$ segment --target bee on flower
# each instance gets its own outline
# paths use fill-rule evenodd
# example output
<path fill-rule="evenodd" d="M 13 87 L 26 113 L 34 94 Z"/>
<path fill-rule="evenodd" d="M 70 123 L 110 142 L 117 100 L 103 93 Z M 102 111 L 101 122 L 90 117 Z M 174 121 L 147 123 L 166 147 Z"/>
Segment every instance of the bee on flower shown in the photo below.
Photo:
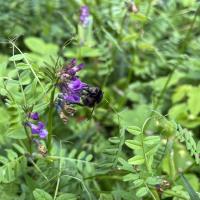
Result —
<path fill-rule="evenodd" d="M 86 83 L 82 82 L 77 75 L 78 72 L 84 68 L 84 64 L 77 64 L 77 60 L 76 59 L 72 59 L 69 64 L 62 69 L 58 72 L 58 76 L 59 80 L 57 85 L 60 91 L 60 93 L 57 98 L 56 103 L 56 109 L 58 112 L 60 117 L 64 122 L 65 124 L 68 120 L 68 116 L 73 116 L 75 112 L 74 105 L 80 105 L 89 107 L 93 107 L 98 103 L 100 103 L 103 96 L 103 93 L 100 88 L 91 86 Z"/>

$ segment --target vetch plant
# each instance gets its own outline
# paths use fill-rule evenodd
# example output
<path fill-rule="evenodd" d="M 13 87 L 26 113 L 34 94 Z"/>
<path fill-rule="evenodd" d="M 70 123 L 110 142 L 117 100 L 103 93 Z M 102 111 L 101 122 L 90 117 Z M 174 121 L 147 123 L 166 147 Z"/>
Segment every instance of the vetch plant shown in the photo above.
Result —
<path fill-rule="evenodd" d="M 11 200 L 65 200 L 69 199 L 74 200 L 166 200 L 199 200 L 199 182 L 200 144 L 199 140 L 200 108 L 198 104 L 200 72 L 199 63 L 199 15 L 200 7 L 197 1 L 179 0 L 157 1 L 125 0 L 65 1 L 61 0 L 51 1 L 22 1 L 9 0 L 1 2 L 0 31 L 1 29 L 0 78 L 0 199 Z M 6 38 L 16 38 L 8 42 Z"/>

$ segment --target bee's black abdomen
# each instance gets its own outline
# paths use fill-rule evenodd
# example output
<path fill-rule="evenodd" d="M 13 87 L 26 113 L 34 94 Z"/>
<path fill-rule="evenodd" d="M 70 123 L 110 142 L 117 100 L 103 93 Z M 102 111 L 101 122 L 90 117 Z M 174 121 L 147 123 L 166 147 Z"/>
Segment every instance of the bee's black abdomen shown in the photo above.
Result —
<path fill-rule="evenodd" d="M 97 104 L 100 103 L 103 97 L 103 93 L 101 89 L 97 87 L 88 87 L 86 91 L 86 95 L 85 93 L 82 97 L 82 100 L 84 105 L 90 107 L 94 107 L 96 103 Z"/>

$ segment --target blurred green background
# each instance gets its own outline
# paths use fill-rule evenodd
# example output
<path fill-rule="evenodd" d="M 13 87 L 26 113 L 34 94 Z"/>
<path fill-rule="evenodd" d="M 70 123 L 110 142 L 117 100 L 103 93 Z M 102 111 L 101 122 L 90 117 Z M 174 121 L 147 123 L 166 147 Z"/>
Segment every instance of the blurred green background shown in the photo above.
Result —
<path fill-rule="evenodd" d="M 12 61 L 17 60 L 17 68 L 25 71 L 20 74 L 22 85 L 27 88 L 28 104 L 36 104 L 35 110 L 42 114 L 45 121 L 48 102 L 44 98 L 41 103 L 42 88 L 33 91 L 33 76 L 30 72 L 25 70 L 27 66 L 21 62 L 22 58 L 10 57 L 14 54 L 9 41 L 15 41 L 16 46 L 25 54 L 45 86 L 50 86 L 51 82 L 40 74 L 46 63 L 52 65 L 52 57 L 55 59 L 60 54 L 64 64 L 72 58 L 77 58 L 79 62 L 85 63 L 85 68 L 80 73 L 81 79 L 89 84 L 98 86 L 104 91 L 104 97 L 101 103 L 95 109 L 90 120 L 91 110 L 79 107 L 74 118 L 70 118 L 66 126 L 54 110 L 53 128 L 56 139 L 61 139 L 74 142 L 65 146 L 68 152 L 75 148 L 78 154 L 83 150 L 94 155 L 95 160 L 103 159 L 101 153 L 109 143 L 108 138 L 119 134 L 119 127 L 125 127 L 132 125 L 141 127 L 153 108 L 170 119 L 174 120 L 183 127 L 190 129 L 196 141 L 200 139 L 200 64 L 199 60 L 200 44 L 200 15 L 199 2 L 195 0 L 134 0 L 137 11 L 131 7 L 132 1 L 116 0 L 9 0 L 0 0 L 0 115 L 0 143 L 3 148 L 11 147 L 11 138 L 24 138 L 21 129 L 8 129 L 10 117 L 14 112 L 6 107 L 7 92 L 4 84 L 16 99 L 18 103 L 22 102 L 22 95 L 17 84 L 9 79 L 17 79 L 17 72 Z M 187 153 L 186 148 L 177 142 L 174 148 L 178 168 L 184 169 L 193 162 L 193 158 Z M 81 26 L 79 19 L 80 9 L 82 5 L 88 5 L 90 13 L 90 24 L 86 27 Z M 199 192 L 199 167 L 189 171 L 188 176 L 195 189 Z M 123 157 L 130 157 L 131 152 L 125 148 Z M 168 174 L 168 168 L 164 163 L 162 169 L 164 174 Z M 104 183 L 106 189 L 113 187 Z M 9 198 L 0 195 L 1 199 Z M 65 43 L 64 51 L 60 51 Z M 121 117 L 119 123 L 117 115 Z M 13 134 L 15 130 L 19 133 Z M 3 81 L 6 76 L 6 82 Z"/>

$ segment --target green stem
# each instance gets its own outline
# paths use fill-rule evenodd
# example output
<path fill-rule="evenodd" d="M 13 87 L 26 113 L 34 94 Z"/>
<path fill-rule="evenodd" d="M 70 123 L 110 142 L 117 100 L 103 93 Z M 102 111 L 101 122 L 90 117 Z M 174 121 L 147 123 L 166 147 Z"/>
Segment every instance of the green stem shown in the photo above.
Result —
<path fill-rule="evenodd" d="M 180 48 L 180 51 L 183 52 L 184 52 L 184 51 L 187 47 L 187 45 L 190 39 L 190 35 L 192 31 L 198 15 L 198 13 L 200 10 L 200 5 L 199 5 L 196 11 L 193 19 L 189 29 L 184 39 L 183 40 L 182 44 Z"/>
<path fill-rule="evenodd" d="M 59 165 L 59 170 L 57 182 L 55 191 L 54 196 L 54 200 L 56 200 L 57 196 L 60 183 L 60 179 L 62 172 L 62 160 L 60 160 Z M 60 158 L 62 155 L 62 144 L 60 140 Z"/>
<path fill-rule="evenodd" d="M 150 117 L 148 118 L 147 118 L 143 125 L 142 129 L 142 133 L 140 134 L 141 136 L 141 142 L 143 154 L 145 161 L 146 168 L 148 172 L 151 172 L 151 168 L 150 170 L 148 163 L 147 158 L 144 147 L 145 147 L 144 144 L 144 138 L 145 130 L 148 124 L 152 118 Z"/>
<path fill-rule="evenodd" d="M 48 152 L 52 151 L 51 150 L 52 142 L 52 126 L 53 118 L 52 114 L 53 116 L 54 101 L 55 90 L 56 88 L 54 87 L 51 93 L 50 104 L 49 104 L 48 119 L 48 124 L 47 128 L 48 132 L 48 140 L 47 144 Z"/>
<path fill-rule="evenodd" d="M 173 183 L 174 181 L 175 183 L 176 169 L 176 168 L 174 160 L 174 151 L 173 147 L 174 143 L 173 139 L 170 139 L 169 142 L 169 150 L 167 155 L 168 159 L 169 171 L 170 177 L 169 177 Z"/>
<path fill-rule="evenodd" d="M 155 104 L 154 104 L 153 108 L 154 112 L 158 107 L 160 103 L 160 102 L 162 99 L 166 91 L 168 86 L 175 71 L 175 67 L 168 76 L 168 77 L 163 88 L 160 93 L 160 94 L 157 99 Z M 152 117 L 153 113 L 153 111 L 151 115 Z"/>
<path fill-rule="evenodd" d="M 149 0 L 148 3 L 147 9 L 146 12 L 146 17 L 148 17 L 151 9 L 151 2 L 153 1 Z"/>
<path fill-rule="evenodd" d="M 26 127 L 25 125 L 24 127 L 25 133 L 26 133 L 29 145 L 28 144 L 29 153 L 32 154 L 32 139 L 29 133 L 28 132 L 27 128 Z"/>
<path fill-rule="evenodd" d="M 149 186 L 145 186 L 148 188 L 149 192 L 153 199 L 154 200 L 160 200 L 159 195 L 157 194 L 158 193 L 153 190 L 149 188 L 147 187 Z"/>
<path fill-rule="evenodd" d="M 121 36 L 124 26 L 126 20 L 127 14 L 127 10 L 122 19 L 122 20 L 119 33 L 120 35 Z"/>

